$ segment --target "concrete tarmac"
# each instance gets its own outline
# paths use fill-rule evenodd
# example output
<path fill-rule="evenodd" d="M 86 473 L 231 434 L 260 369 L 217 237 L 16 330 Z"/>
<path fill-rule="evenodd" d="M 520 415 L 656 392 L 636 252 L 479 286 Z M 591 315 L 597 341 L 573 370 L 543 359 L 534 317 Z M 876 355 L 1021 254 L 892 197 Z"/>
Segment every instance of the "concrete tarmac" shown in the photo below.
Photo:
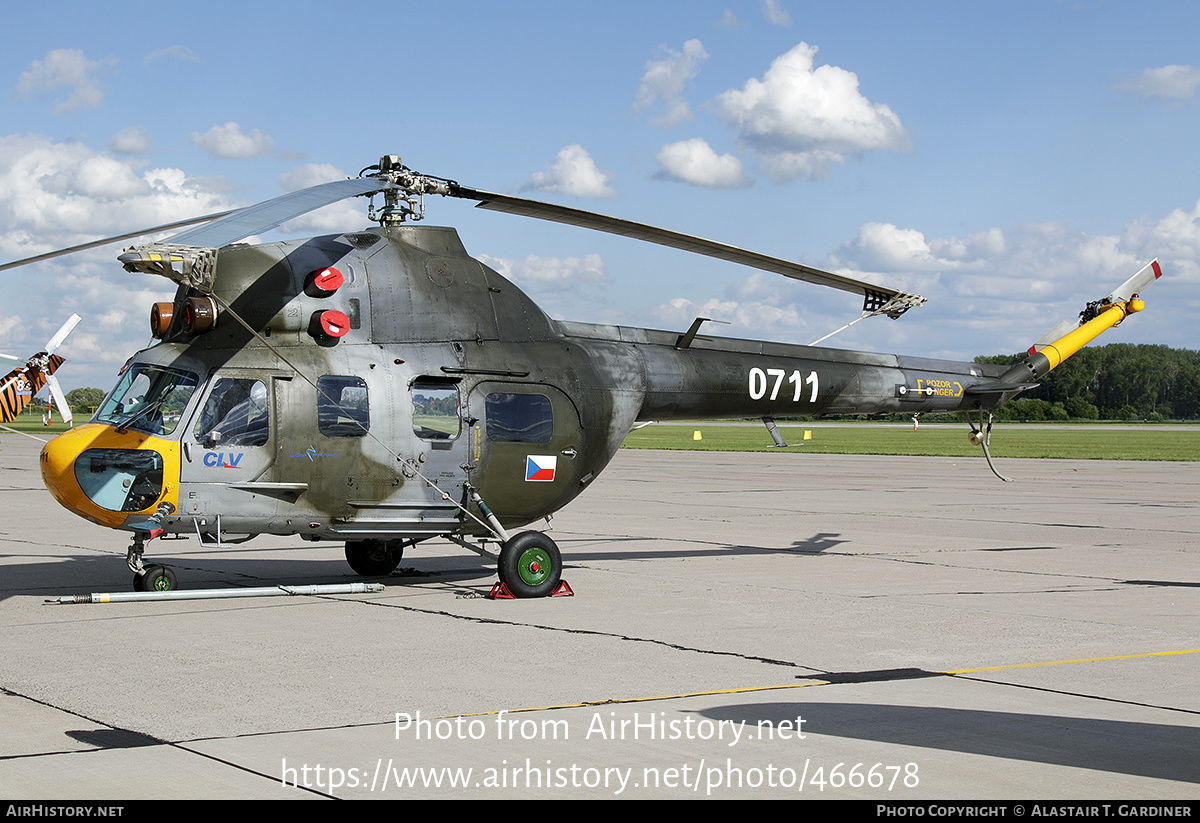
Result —
<path fill-rule="evenodd" d="M 1200 463 L 1003 460 L 999 468 L 1017 482 L 1000 483 L 980 460 L 809 455 L 798 449 L 766 454 L 622 451 L 589 490 L 552 521 L 574 597 L 524 601 L 488 601 L 495 565 L 440 539 L 413 548 L 379 595 L 49 606 L 44 600 L 70 594 L 130 590 L 126 535 L 90 524 L 58 507 L 41 485 L 35 440 L 4 434 L 0 465 L 0 799 L 260 798 L 641 798 L 1100 799 L 1165 801 L 1200 797 Z M 221 550 L 191 540 L 151 542 L 147 558 L 173 566 L 186 589 L 353 582 L 340 545 L 263 537 Z"/>

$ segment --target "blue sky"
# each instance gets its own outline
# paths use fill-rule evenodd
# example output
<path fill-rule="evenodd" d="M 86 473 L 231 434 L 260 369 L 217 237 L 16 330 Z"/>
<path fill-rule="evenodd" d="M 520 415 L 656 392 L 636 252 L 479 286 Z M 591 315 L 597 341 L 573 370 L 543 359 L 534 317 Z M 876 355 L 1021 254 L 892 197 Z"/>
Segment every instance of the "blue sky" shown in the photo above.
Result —
<path fill-rule="evenodd" d="M 263 200 L 293 188 L 354 174 L 386 152 L 400 154 L 412 168 L 472 186 L 558 202 L 683 231 L 926 294 L 930 303 L 898 320 L 866 319 L 828 345 L 961 359 L 1023 348 L 1157 256 L 1165 275 L 1145 296 L 1148 310 L 1103 339 L 1194 348 L 1200 261 L 1200 103 L 1200 5 L 1179 2 L 847 3 L 756 2 L 555 3 L 88 3 L 8 4 L 0 52 L 0 260 L 9 260 L 111 234 Z M 683 330 L 699 314 L 731 321 L 722 334 L 808 343 L 857 316 L 854 297 L 683 253 L 430 198 L 428 223 L 457 225 L 470 252 L 511 277 L 556 317 Z M 63 386 L 110 386 L 123 360 L 148 342 L 148 305 L 173 293 L 165 281 L 121 271 L 114 247 L 0 275 L 0 350 L 23 355 L 37 350 L 72 310 L 85 317 L 64 348 Z M 365 205 L 355 200 L 286 226 L 296 237 L 365 226 Z"/>

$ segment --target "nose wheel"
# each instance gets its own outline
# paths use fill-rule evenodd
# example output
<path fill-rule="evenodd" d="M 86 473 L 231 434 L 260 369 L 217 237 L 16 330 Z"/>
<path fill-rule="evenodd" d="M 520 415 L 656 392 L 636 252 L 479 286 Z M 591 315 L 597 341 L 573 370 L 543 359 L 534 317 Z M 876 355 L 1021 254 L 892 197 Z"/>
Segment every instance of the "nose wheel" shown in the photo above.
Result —
<path fill-rule="evenodd" d="M 133 581 L 134 592 L 164 592 L 177 590 L 178 586 L 176 575 L 170 568 L 160 565 L 150 565 L 141 573 L 135 573 Z"/>
<path fill-rule="evenodd" d="M 132 589 L 136 592 L 165 592 L 178 590 L 177 575 L 168 567 L 156 564 L 148 566 L 143 565 L 142 558 L 147 540 L 160 535 L 161 531 L 152 532 L 135 532 L 132 542 L 127 551 L 127 564 L 134 573 Z"/>

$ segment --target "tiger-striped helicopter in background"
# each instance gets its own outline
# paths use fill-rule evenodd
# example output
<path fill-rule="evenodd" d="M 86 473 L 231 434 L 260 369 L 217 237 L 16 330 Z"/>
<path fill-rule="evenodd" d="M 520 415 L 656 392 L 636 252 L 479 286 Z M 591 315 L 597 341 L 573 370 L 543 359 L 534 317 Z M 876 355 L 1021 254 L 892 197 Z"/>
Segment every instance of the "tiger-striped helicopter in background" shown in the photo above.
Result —
<path fill-rule="evenodd" d="M 64 422 L 69 425 L 73 421 L 72 413 L 54 373 L 65 360 L 55 352 L 82 318 L 74 313 L 47 343 L 45 350 L 38 353 L 0 379 L 0 423 L 12 422 L 29 404 L 43 386 L 48 386 L 52 406 L 58 408 Z M 1 353 L 0 357 L 20 362 L 20 358 Z"/>
<path fill-rule="evenodd" d="M 970 437 L 986 451 L 991 411 L 1019 394 L 1101 332 L 1143 307 L 1136 295 L 1162 273 L 1154 261 L 1113 292 L 1087 305 L 1079 320 L 1032 347 L 1025 362 L 1006 367 L 700 335 L 702 317 L 685 330 L 667 331 L 552 320 L 514 284 L 468 254 L 454 228 L 422 226 L 425 194 L 469 199 L 485 209 L 575 225 L 714 257 L 861 296 L 861 317 L 899 317 L 925 298 L 724 244 L 603 215 L 471 188 L 411 170 L 387 155 L 352 179 L 323 184 L 243 209 L 140 233 L 204 222 L 166 240 L 128 248 L 119 258 L 127 271 L 159 274 L 177 285 L 174 299 L 154 304 L 149 322 L 157 343 L 133 355 L 90 422 L 52 440 L 41 453 L 44 483 L 63 506 L 98 524 L 134 533 L 127 557 L 137 590 L 163 590 L 177 585 L 172 570 L 142 563 L 147 541 L 163 533 L 191 533 L 218 546 L 267 533 L 343 543 L 350 566 L 362 575 L 387 575 L 408 547 L 437 536 L 498 560 L 499 580 L 517 597 L 547 596 L 559 587 L 563 560 L 554 541 L 541 531 L 509 532 L 555 513 L 591 484 L 638 421 L 758 416 L 777 437 L 773 417 L 947 411 L 979 414 Z M 249 245 L 238 242 L 323 206 L 356 196 L 372 197 L 368 216 L 377 226 L 302 240 Z"/>

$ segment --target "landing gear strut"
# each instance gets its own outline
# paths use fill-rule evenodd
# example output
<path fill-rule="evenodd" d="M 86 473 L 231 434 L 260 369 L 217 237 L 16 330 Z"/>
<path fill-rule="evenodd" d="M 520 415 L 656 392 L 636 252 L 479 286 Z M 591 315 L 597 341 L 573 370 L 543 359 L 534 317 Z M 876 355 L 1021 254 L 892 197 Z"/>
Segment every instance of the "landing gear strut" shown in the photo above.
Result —
<path fill-rule="evenodd" d="M 127 551 L 127 564 L 134 573 L 133 588 L 134 592 L 166 592 L 178 589 L 177 577 L 169 567 L 156 564 L 147 567 L 143 565 L 142 559 L 147 538 L 152 539 L 162 532 L 135 532 L 132 542 Z"/>

